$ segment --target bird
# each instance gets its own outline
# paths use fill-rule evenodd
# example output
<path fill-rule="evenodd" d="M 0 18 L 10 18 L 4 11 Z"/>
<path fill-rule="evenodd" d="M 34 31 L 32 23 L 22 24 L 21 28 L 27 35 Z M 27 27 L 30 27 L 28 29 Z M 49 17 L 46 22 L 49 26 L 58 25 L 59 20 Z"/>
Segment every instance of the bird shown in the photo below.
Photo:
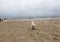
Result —
<path fill-rule="evenodd" d="M 32 18 L 32 24 L 31 22 L 32 30 L 35 30 L 36 26 L 36 25 L 33 20 Z"/>

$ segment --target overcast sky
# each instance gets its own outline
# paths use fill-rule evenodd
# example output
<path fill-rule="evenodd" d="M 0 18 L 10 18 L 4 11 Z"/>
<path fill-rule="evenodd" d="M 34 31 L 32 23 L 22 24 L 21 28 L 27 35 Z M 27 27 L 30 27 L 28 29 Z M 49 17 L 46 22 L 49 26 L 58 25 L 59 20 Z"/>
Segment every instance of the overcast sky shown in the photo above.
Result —
<path fill-rule="evenodd" d="M 60 14 L 60 0 L 0 0 L 0 16 L 59 16 Z"/>

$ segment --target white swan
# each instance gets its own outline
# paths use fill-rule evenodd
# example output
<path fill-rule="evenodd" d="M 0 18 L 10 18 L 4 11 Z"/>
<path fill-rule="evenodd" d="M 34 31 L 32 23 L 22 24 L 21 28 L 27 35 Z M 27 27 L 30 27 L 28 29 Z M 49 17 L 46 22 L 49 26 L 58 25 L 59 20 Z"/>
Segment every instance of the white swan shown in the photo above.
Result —
<path fill-rule="evenodd" d="M 32 25 L 31 23 L 32 26 L 33 31 L 36 27 L 36 25 L 32 19 Z"/>

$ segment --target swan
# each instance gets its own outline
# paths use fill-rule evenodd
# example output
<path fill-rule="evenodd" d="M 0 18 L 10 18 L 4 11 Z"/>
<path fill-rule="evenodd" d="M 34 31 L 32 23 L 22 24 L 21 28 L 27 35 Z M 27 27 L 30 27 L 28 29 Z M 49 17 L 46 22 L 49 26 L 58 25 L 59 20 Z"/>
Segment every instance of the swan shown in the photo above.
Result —
<path fill-rule="evenodd" d="M 33 30 L 36 28 L 36 25 L 33 20 L 32 21 L 31 25 Z"/>

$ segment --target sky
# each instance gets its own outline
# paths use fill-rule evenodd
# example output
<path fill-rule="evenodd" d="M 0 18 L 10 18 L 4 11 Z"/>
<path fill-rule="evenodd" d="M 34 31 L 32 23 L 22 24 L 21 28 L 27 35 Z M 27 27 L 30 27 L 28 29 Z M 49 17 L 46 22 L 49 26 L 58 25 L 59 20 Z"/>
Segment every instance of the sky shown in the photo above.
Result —
<path fill-rule="evenodd" d="M 0 17 L 4 16 L 7 17 L 11 16 L 11 17 L 15 16 L 19 17 L 17 16 L 60 16 L 60 0 L 0 0 Z"/>

